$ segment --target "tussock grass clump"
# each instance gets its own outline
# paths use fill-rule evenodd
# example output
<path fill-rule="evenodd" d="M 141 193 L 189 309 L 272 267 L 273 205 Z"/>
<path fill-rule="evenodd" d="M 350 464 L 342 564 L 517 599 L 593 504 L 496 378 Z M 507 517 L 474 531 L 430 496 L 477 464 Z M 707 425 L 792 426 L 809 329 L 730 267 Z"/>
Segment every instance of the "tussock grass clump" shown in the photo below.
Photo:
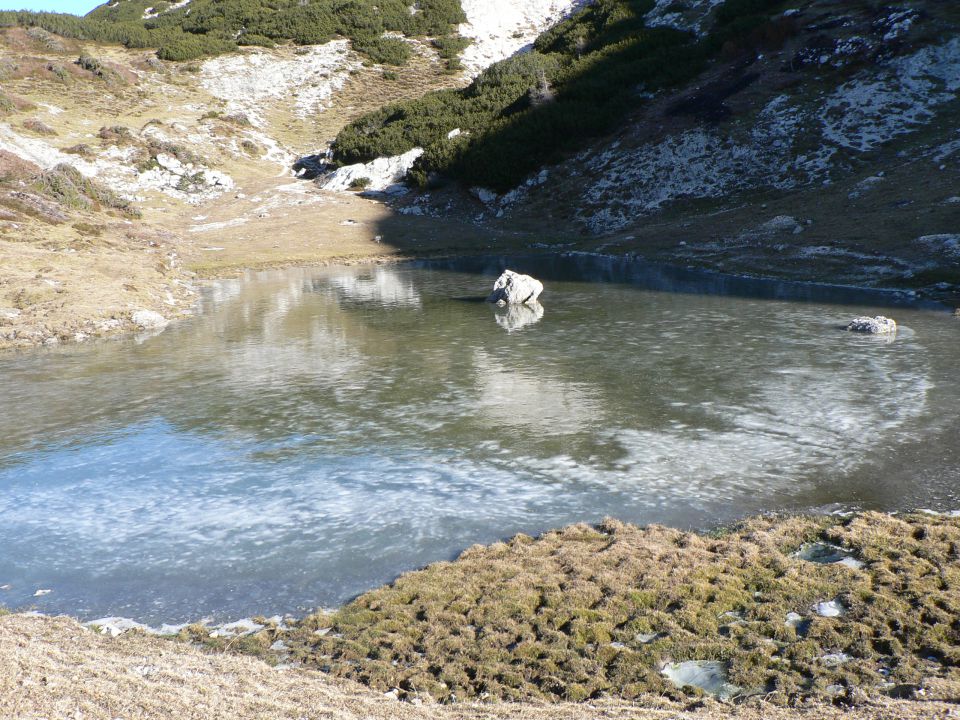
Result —
<path fill-rule="evenodd" d="M 46 136 L 54 136 L 58 134 L 53 128 L 36 118 L 29 118 L 23 121 L 22 126 L 27 130 L 36 134 Z"/>
<path fill-rule="evenodd" d="M 98 59 L 87 55 L 81 55 L 75 62 L 76 65 L 109 84 L 118 84 L 124 81 L 118 72 Z"/>
<path fill-rule="evenodd" d="M 62 205 L 75 210 L 87 210 L 103 208 L 116 210 L 129 217 L 139 217 L 140 213 L 130 201 L 126 200 L 98 182 L 84 176 L 73 166 L 66 164 L 59 164 L 50 170 L 42 173 L 33 183 L 33 189 L 41 194 L 54 199 Z"/>
<path fill-rule="evenodd" d="M 31 180 L 42 172 L 41 168 L 37 165 L 15 154 L 5 150 L 0 150 L 0 184 L 11 185 L 18 185 Z"/>
<path fill-rule="evenodd" d="M 901 517 L 869 513 L 843 520 L 835 517 L 752 519 L 727 532 L 708 536 L 655 526 L 640 528 L 609 520 L 598 527 L 578 525 L 533 538 L 524 535 L 487 547 L 473 547 L 453 563 L 438 563 L 361 597 L 334 613 L 309 617 L 284 640 L 304 664 L 360 681 L 384 692 L 396 687 L 411 696 L 426 693 L 438 700 L 497 699 L 581 700 L 605 696 L 633 698 L 652 693 L 680 699 L 699 690 L 674 688 L 660 673 L 664 663 L 691 660 L 724 662 L 730 681 L 749 694 L 765 693 L 772 702 L 787 705 L 810 698 L 855 700 L 882 693 L 906 696 L 928 682 L 960 689 L 960 519 L 922 515 Z M 804 543 L 816 541 L 840 545 L 864 563 L 863 567 L 808 562 L 793 555 Z M 843 608 L 840 617 L 823 617 L 814 609 L 817 603 L 834 600 Z"/>

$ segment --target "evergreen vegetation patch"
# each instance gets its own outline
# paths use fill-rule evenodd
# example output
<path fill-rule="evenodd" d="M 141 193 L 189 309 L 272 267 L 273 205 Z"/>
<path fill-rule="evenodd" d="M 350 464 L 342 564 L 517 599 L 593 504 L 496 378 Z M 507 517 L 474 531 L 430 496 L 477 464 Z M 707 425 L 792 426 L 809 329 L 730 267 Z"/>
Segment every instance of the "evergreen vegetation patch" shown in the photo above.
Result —
<path fill-rule="evenodd" d="M 404 64 L 409 57 L 409 47 L 399 38 L 385 37 L 385 33 L 397 33 L 405 36 L 454 37 L 457 25 L 467 20 L 459 0 L 419 0 L 413 13 L 408 0 L 194 0 L 182 8 L 151 0 L 121 0 L 96 8 L 84 17 L 56 13 L 16 11 L 0 11 L 0 27 L 19 26 L 36 28 L 65 37 L 121 44 L 133 48 L 159 48 L 158 54 L 162 59 L 182 61 L 229 52 L 241 45 L 269 46 L 278 42 L 292 41 L 298 44 L 321 44 L 340 36 L 350 38 L 358 52 L 365 53 L 375 63 Z"/>

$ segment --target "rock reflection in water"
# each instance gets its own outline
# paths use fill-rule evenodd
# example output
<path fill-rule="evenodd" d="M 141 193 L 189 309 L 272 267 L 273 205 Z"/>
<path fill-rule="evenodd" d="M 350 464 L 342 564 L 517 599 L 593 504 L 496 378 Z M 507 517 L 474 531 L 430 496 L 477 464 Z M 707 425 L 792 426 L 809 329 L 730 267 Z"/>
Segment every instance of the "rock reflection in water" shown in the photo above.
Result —
<path fill-rule="evenodd" d="M 537 323 L 544 317 L 544 307 L 537 301 L 529 304 L 513 304 L 502 307 L 496 307 L 495 318 L 498 325 L 509 333 L 514 332 Z"/>

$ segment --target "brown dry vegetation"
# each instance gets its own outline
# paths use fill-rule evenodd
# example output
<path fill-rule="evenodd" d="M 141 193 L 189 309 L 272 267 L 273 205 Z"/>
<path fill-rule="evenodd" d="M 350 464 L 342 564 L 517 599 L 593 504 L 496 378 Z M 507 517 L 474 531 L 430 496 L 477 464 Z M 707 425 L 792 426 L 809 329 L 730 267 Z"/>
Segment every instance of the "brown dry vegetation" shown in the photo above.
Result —
<path fill-rule="evenodd" d="M 172 318 L 189 311 L 193 278 L 234 275 L 248 269 L 388 258 L 480 244 L 488 233 L 457 222 L 441 230 L 424 218 L 407 223 L 381 205 L 361 198 L 329 196 L 279 170 L 276 161 L 266 157 L 266 135 L 297 153 L 309 154 L 323 148 L 347 121 L 379 104 L 462 81 L 446 74 L 433 55 L 420 50 L 396 80 L 384 79 L 382 69 L 365 66 L 349 79 L 335 106 L 316 119 L 296 117 L 291 97 L 261 107 L 268 126 L 259 129 L 201 88 L 196 64 L 161 63 L 144 52 L 59 38 L 40 31 L 11 28 L 0 30 L 0 113 L 12 129 L 88 162 L 109 153 L 123 153 L 140 172 L 155 167 L 160 153 L 225 172 L 237 183 L 234 191 L 215 198 L 174 198 L 155 191 L 144 191 L 133 208 L 110 197 L 101 184 L 95 192 L 66 167 L 43 169 L 0 150 L 0 347 L 21 347 L 130 331 L 132 312 L 147 308 Z M 296 50 L 283 46 L 269 51 L 285 58 Z"/>
<path fill-rule="evenodd" d="M 207 651 L 133 633 L 113 639 L 95 633 L 68 618 L 11 615 L 0 617 L 0 718 L 83 718 L 87 720 L 158 720 L 166 718 L 181 720 L 676 720 L 908 720 L 957 718 L 955 707 L 944 702 L 879 699 L 854 708 L 810 703 L 794 709 L 778 708 L 755 700 L 734 707 L 707 700 L 684 705 L 655 697 L 645 698 L 644 704 L 607 700 L 576 704 L 497 704 L 417 705 L 394 700 L 356 684 L 310 670 L 277 670 L 254 658 Z"/>

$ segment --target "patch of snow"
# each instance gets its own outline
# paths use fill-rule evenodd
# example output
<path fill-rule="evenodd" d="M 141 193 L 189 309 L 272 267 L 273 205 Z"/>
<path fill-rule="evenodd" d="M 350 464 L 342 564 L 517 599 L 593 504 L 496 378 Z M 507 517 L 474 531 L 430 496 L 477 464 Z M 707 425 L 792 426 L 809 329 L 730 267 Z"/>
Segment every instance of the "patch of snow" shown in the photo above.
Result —
<path fill-rule="evenodd" d="M 386 158 L 379 158 L 369 163 L 350 165 L 338 169 L 323 179 L 319 184 L 322 189 L 333 191 L 348 191 L 353 183 L 365 179 L 369 182 L 364 189 L 372 191 L 387 191 L 393 186 L 401 183 L 418 158 L 425 152 L 422 148 L 415 148 L 402 155 Z"/>
<path fill-rule="evenodd" d="M 244 112 L 255 126 L 262 127 L 265 123 L 264 102 L 288 99 L 293 100 L 295 116 L 304 118 L 327 109 L 334 93 L 342 88 L 349 77 L 350 71 L 360 67 L 361 63 L 351 56 L 349 40 L 337 40 L 325 44 L 301 49 L 302 54 L 286 57 L 275 51 L 257 50 L 225 55 L 206 61 L 201 68 L 201 81 L 204 88 L 214 96 L 226 103 L 228 112 Z"/>
<path fill-rule="evenodd" d="M 743 693 L 743 688 L 729 682 L 725 663 L 714 661 L 687 661 L 679 663 L 668 663 L 661 669 L 661 674 L 677 687 L 693 686 L 702 690 L 723 700 L 729 699 Z"/>
<path fill-rule="evenodd" d="M 845 609 L 840 601 L 835 599 L 835 600 L 819 602 L 814 605 L 813 610 L 822 617 L 833 618 L 843 616 Z"/>
<path fill-rule="evenodd" d="M 102 634 L 117 637 L 129 631 L 136 630 L 149 634 L 155 635 L 160 633 L 158 631 L 150 627 L 127 618 L 119 617 L 107 617 L 84 623 L 86 627 L 96 630 Z"/>
<path fill-rule="evenodd" d="M 245 636 L 262 630 L 265 626 L 257 623 L 250 619 L 243 619 L 238 621 L 218 626 L 209 636 L 216 638 L 232 638 Z"/>
<path fill-rule="evenodd" d="M 484 69 L 529 47 L 539 34 L 585 5 L 589 4 L 589 0 L 462 0 L 461 4 L 469 22 L 460 26 L 459 31 L 462 36 L 469 38 L 474 42 L 461 54 L 462 62 L 472 77 L 476 76 Z"/>

